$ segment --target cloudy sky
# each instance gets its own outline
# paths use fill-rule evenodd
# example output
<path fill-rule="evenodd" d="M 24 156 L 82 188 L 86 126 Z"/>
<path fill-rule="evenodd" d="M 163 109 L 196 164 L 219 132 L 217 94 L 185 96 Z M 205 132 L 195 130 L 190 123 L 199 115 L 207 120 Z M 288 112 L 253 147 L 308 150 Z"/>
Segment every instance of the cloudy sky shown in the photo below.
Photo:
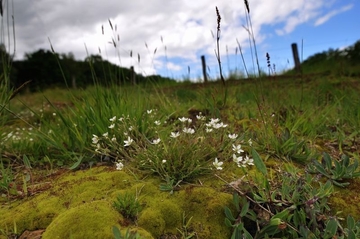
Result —
<path fill-rule="evenodd" d="M 200 56 L 205 54 L 210 76 L 215 78 L 218 73 L 215 54 L 216 40 L 214 36 L 217 26 L 215 6 L 219 9 L 221 17 L 220 54 L 225 76 L 231 71 L 243 71 L 244 67 L 237 46 L 239 41 L 248 69 L 253 68 L 249 44 L 244 2 L 239 0 L 223 0 L 219 1 L 201 0 L 52 0 L 3 0 L 5 15 L 2 20 L 6 27 L 6 11 L 9 10 L 10 15 L 14 14 L 16 37 L 16 59 L 22 59 L 25 53 L 30 53 L 40 49 L 50 49 L 49 38 L 54 49 L 59 53 L 73 53 L 76 59 L 83 59 L 89 54 L 100 54 L 105 59 L 125 67 L 133 65 L 138 73 L 149 75 L 154 73 L 179 79 L 190 78 L 195 80 L 202 77 Z M 358 0 L 249 0 L 251 22 L 257 48 L 260 67 L 267 72 L 265 53 L 270 53 L 271 64 L 275 64 L 277 71 L 291 68 L 293 64 L 290 45 L 297 42 L 301 56 L 305 59 L 312 54 L 333 48 L 342 48 L 352 44 L 360 39 L 360 4 Z M 112 22 L 112 29 L 108 21 Z"/>

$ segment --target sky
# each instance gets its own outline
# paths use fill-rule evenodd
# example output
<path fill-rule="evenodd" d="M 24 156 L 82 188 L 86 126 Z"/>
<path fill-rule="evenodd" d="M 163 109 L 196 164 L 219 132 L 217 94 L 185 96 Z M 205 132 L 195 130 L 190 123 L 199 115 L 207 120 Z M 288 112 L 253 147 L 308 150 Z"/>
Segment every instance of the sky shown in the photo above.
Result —
<path fill-rule="evenodd" d="M 123 67 L 134 66 L 136 72 L 145 75 L 157 74 L 179 80 L 189 79 L 195 81 L 202 81 L 201 55 L 204 55 L 207 63 L 207 73 L 211 79 L 219 78 L 219 68 L 216 55 L 217 18 L 215 8 L 218 7 L 221 18 L 220 25 L 219 54 L 224 77 L 232 73 L 244 74 L 244 61 L 247 70 L 252 74 L 257 70 L 255 47 L 249 43 L 249 31 L 254 37 L 260 69 L 268 73 L 266 53 L 270 55 L 271 66 L 279 73 L 292 68 L 294 63 L 291 51 L 291 43 L 297 43 L 301 61 L 312 55 L 330 49 L 342 49 L 353 44 L 360 39 L 360 1 L 353 0 L 248 0 L 251 28 L 247 19 L 244 1 L 226 0 L 217 1 L 211 0 L 52 0 L 3 0 L 4 15 L 2 19 L 1 41 L 6 45 L 8 52 L 14 53 L 14 44 L 12 40 L 8 41 L 8 37 L 13 38 L 12 17 L 14 15 L 15 37 L 15 59 L 24 59 L 26 53 L 31 53 L 40 49 L 51 50 L 51 45 L 57 53 L 72 53 L 77 60 L 83 60 L 90 54 L 100 54 L 102 58 Z M 240 45 L 243 60 L 239 50 Z"/>

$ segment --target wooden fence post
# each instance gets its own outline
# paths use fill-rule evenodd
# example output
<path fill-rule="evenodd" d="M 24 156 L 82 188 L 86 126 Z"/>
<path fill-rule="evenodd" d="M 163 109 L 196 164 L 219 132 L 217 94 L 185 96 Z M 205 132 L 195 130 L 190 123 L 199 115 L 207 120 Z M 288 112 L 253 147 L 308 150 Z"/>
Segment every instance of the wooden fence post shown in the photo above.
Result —
<path fill-rule="evenodd" d="M 134 69 L 134 68 L 132 65 L 130 68 L 130 80 L 133 86 L 134 85 L 136 84 L 136 75 Z"/>
<path fill-rule="evenodd" d="M 294 43 L 292 44 L 291 45 L 294 61 L 295 67 L 295 69 L 299 74 L 301 74 L 301 67 L 299 57 L 297 44 L 296 43 Z"/>
<path fill-rule="evenodd" d="M 76 81 L 76 77 L 74 76 L 72 76 L 72 87 L 73 89 L 77 89 Z"/>
<path fill-rule="evenodd" d="M 207 79 L 206 64 L 205 57 L 203 54 L 201 57 L 202 64 L 202 68 L 204 80 L 204 83 L 207 83 Z"/>

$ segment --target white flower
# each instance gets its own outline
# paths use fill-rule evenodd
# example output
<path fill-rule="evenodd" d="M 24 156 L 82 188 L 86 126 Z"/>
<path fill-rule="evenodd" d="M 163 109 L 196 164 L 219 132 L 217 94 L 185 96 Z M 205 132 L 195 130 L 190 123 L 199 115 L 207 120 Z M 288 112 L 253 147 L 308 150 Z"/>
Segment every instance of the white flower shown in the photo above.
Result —
<path fill-rule="evenodd" d="M 217 170 L 221 170 L 224 168 L 221 167 L 223 163 L 223 162 L 218 161 L 218 160 L 216 157 L 213 163 L 213 164 Z"/>
<path fill-rule="evenodd" d="M 238 163 L 237 166 L 240 167 L 246 167 L 246 165 L 243 161 L 243 163 Z"/>
<path fill-rule="evenodd" d="M 250 138 L 248 141 L 249 146 L 252 146 L 252 140 Z"/>
<path fill-rule="evenodd" d="M 103 134 L 103 137 L 107 138 L 108 136 L 108 132 L 107 132 Z"/>
<path fill-rule="evenodd" d="M 178 121 L 185 122 L 190 120 L 191 123 L 191 119 L 184 117 L 181 118 L 177 118 L 180 120 Z"/>
<path fill-rule="evenodd" d="M 96 146 L 95 152 L 100 153 L 101 153 L 101 145 L 98 143 Z"/>
<path fill-rule="evenodd" d="M 222 123 L 222 122 L 214 124 L 211 126 L 216 129 L 223 128 L 227 127 L 227 125 Z"/>
<path fill-rule="evenodd" d="M 213 124 L 213 127 L 214 129 L 218 129 L 222 127 L 222 123 L 217 123 L 219 124 Z"/>
<path fill-rule="evenodd" d="M 130 126 L 128 130 L 131 131 L 133 130 L 133 126 Z"/>
<path fill-rule="evenodd" d="M 202 116 L 201 113 L 198 115 L 196 115 L 196 118 L 199 120 L 205 120 L 206 119 L 205 116 Z"/>
<path fill-rule="evenodd" d="M 241 156 L 237 157 L 237 155 L 235 154 L 233 154 L 233 161 L 237 164 L 239 164 L 242 160 L 243 162 L 243 157 Z"/>
<path fill-rule="evenodd" d="M 156 123 L 154 124 L 158 126 L 161 125 L 161 122 L 158 120 L 157 120 L 153 123 Z"/>
<path fill-rule="evenodd" d="M 133 142 L 133 139 L 130 138 L 130 136 L 128 136 L 128 140 L 125 140 L 124 143 L 124 147 L 130 146 Z"/>
<path fill-rule="evenodd" d="M 247 155 L 244 160 L 243 164 L 252 165 L 254 165 L 253 160 L 253 159 L 248 157 Z"/>
<path fill-rule="evenodd" d="M 171 132 L 171 133 L 170 137 L 174 138 L 178 138 L 176 137 L 180 136 L 180 133 L 178 132 Z"/>
<path fill-rule="evenodd" d="M 153 110 L 151 109 L 152 110 L 147 110 L 147 114 L 151 114 Z"/>
<path fill-rule="evenodd" d="M 115 122 L 116 120 L 116 116 L 113 117 L 109 119 L 111 122 Z"/>
<path fill-rule="evenodd" d="M 99 140 L 98 136 L 93 134 L 92 142 L 93 144 L 97 144 Z"/>
<path fill-rule="evenodd" d="M 237 138 L 238 136 L 238 134 L 229 134 L 228 137 L 233 140 Z"/>
<path fill-rule="evenodd" d="M 117 141 L 115 135 L 113 135 L 113 138 L 111 140 L 112 142 L 116 142 Z"/>
<path fill-rule="evenodd" d="M 205 129 L 207 133 L 212 132 L 214 130 L 211 128 L 207 128 Z"/>
<path fill-rule="evenodd" d="M 112 129 L 115 127 L 115 124 L 112 124 L 107 128 Z"/>
<path fill-rule="evenodd" d="M 162 160 L 163 165 L 165 162 L 166 164 L 166 160 Z"/>
<path fill-rule="evenodd" d="M 156 139 L 155 138 L 152 142 L 152 144 L 156 144 L 155 145 L 160 143 L 161 139 L 160 141 L 160 138 Z"/>
<path fill-rule="evenodd" d="M 238 154 L 242 154 L 241 153 L 245 151 L 241 149 L 241 145 L 235 145 L 237 146 L 233 145 L 232 144 L 233 151 L 237 152 Z"/>
<path fill-rule="evenodd" d="M 118 161 L 116 164 L 116 170 L 122 170 L 124 166 L 122 162 Z"/>
<path fill-rule="evenodd" d="M 54 111 L 53 116 L 56 116 L 56 113 Z"/>
<path fill-rule="evenodd" d="M 216 119 L 212 118 L 210 120 L 210 124 L 215 124 L 219 122 L 221 120 L 218 118 L 214 118 Z"/>
<path fill-rule="evenodd" d="M 193 134 L 195 133 L 195 130 L 191 128 L 184 128 L 183 131 L 184 133 Z"/>

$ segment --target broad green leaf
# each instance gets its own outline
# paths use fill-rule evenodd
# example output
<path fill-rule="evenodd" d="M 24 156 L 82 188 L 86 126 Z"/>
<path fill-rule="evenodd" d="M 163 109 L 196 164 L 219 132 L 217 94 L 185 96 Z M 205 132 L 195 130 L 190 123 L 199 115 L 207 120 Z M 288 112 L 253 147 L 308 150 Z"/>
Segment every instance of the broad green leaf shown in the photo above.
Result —
<path fill-rule="evenodd" d="M 353 231 L 349 231 L 348 234 L 348 235 L 347 239 L 356 239 L 356 236 L 354 232 Z"/>
<path fill-rule="evenodd" d="M 353 217 L 350 215 L 348 215 L 347 220 L 347 228 L 350 230 L 354 229 L 355 225 L 355 221 Z"/>
<path fill-rule="evenodd" d="M 323 154 L 323 159 L 325 162 L 325 166 L 329 169 L 333 168 L 332 167 L 332 161 L 329 155 L 329 153 L 328 155 L 325 151 Z"/>
<path fill-rule="evenodd" d="M 325 231 L 325 235 L 328 236 L 325 238 L 333 238 L 333 237 L 336 233 L 338 228 L 338 224 L 336 220 L 334 219 L 330 219 L 326 225 Z"/>
<path fill-rule="evenodd" d="M 289 213 L 289 211 L 287 208 L 282 211 L 273 216 L 272 219 L 283 219 L 281 220 L 285 221 Z"/>
<path fill-rule="evenodd" d="M 229 208 L 227 207 L 225 207 L 225 214 L 228 219 L 233 222 L 236 220 L 232 214 Z"/>
<path fill-rule="evenodd" d="M 249 201 L 244 204 L 246 205 L 243 205 L 243 206 L 240 213 L 240 217 L 244 217 L 247 213 L 250 205 Z"/>
<path fill-rule="evenodd" d="M 233 227 L 233 226 L 229 219 L 227 218 L 225 218 L 225 225 L 228 227 Z"/>
<path fill-rule="evenodd" d="M 344 167 L 348 167 L 350 162 L 349 157 L 345 155 L 342 155 L 341 160 L 342 160 L 342 164 Z"/>
<path fill-rule="evenodd" d="M 331 177 L 326 171 L 323 166 L 323 165 L 316 161 L 313 161 L 315 167 L 318 172 L 319 172 L 325 176 L 329 178 Z"/>
<path fill-rule="evenodd" d="M 113 234 L 115 238 L 116 239 L 121 239 L 122 238 L 120 230 L 117 228 L 119 227 L 113 226 L 112 229 Z"/>
<path fill-rule="evenodd" d="M 253 239 L 252 235 L 245 229 L 244 228 L 243 238 L 246 239 Z"/>
<path fill-rule="evenodd" d="M 252 155 L 254 162 L 255 165 L 260 172 L 265 176 L 267 175 L 267 171 L 266 166 L 260 156 L 254 148 L 252 148 Z"/>
<path fill-rule="evenodd" d="M 235 206 L 237 211 L 239 211 L 240 210 L 239 205 L 240 201 L 239 203 L 239 197 L 238 193 L 234 193 L 233 196 L 233 203 Z"/>
<path fill-rule="evenodd" d="M 24 164 L 28 170 L 29 168 L 30 170 L 31 166 L 30 161 L 28 157 L 26 157 L 28 156 L 24 154 L 23 156 L 23 160 Z"/>

